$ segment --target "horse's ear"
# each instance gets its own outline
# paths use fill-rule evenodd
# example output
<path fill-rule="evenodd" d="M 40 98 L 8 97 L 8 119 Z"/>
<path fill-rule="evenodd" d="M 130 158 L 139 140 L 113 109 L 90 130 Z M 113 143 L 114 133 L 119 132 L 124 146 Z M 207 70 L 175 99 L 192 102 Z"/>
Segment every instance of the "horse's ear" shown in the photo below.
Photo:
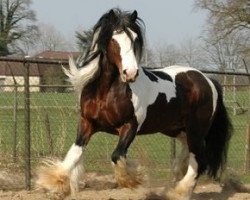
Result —
<path fill-rule="evenodd" d="M 130 17 L 130 20 L 133 22 L 135 22 L 138 16 L 138 14 L 136 10 L 134 10 Z"/>
<path fill-rule="evenodd" d="M 113 9 L 111 9 L 108 14 L 109 17 L 115 17 L 115 13 Z"/>
<path fill-rule="evenodd" d="M 112 8 L 109 12 L 107 18 L 108 16 L 108 20 L 112 21 L 110 22 L 115 21 L 116 17 L 117 17 L 115 12 Z"/>

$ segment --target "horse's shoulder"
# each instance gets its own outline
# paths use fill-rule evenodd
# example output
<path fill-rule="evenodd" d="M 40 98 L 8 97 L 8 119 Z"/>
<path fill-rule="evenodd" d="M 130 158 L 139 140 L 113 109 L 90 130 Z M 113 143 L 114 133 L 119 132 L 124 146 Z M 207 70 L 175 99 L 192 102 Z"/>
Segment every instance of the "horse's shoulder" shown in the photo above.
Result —
<path fill-rule="evenodd" d="M 143 67 L 142 66 L 143 70 L 151 72 L 158 71 L 160 71 L 166 73 L 177 72 L 178 74 L 178 72 L 182 73 L 180 72 L 194 71 L 198 71 L 199 73 L 199 70 L 195 68 L 187 66 L 177 65 L 170 65 L 172 66 L 160 67 Z"/>

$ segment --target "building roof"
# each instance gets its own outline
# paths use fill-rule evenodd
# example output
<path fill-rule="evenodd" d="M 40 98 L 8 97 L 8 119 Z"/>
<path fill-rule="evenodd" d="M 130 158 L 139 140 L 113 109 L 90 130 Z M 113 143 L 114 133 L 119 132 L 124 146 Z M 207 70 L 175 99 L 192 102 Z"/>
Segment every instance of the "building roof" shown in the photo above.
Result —
<path fill-rule="evenodd" d="M 57 67 L 57 66 L 61 68 L 61 65 L 39 63 L 39 60 L 51 60 L 56 61 L 66 61 L 68 60 L 70 55 L 71 55 L 75 58 L 76 58 L 82 53 L 78 52 L 73 52 L 53 51 L 45 51 L 40 53 L 32 58 L 37 59 L 37 63 L 30 63 L 30 68 L 29 66 L 30 72 L 30 76 L 42 76 L 48 67 Z M 13 61 L 19 58 L 13 57 L 8 57 L 10 61 L 0 61 L 0 75 L 7 76 L 13 76 L 11 75 L 18 76 L 23 76 L 25 72 L 24 64 L 23 62 L 19 62 Z M 13 59 L 13 60 L 12 62 L 11 59 Z"/>
<path fill-rule="evenodd" d="M 13 76 L 11 75 L 18 76 L 24 76 L 25 71 L 25 67 L 23 63 L 19 62 L 4 61 L 0 61 L 0 75 L 9 76 Z M 35 63 L 31 64 L 30 63 L 29 70 L 29 75 L 32 76 L 39 76 L 40 73 L 39 72 L 38 65 Z"/>
<path fill-rule="evenodd" d="M 61 60 L 68 60 L 71 55 L 75 58 L 79 56 L 80 54 L 81 56 L 81 52 L 71 52 L 55 51 L 45 51 L 40 53 L 33 57 L 35 58 L 44 59 Z"/>

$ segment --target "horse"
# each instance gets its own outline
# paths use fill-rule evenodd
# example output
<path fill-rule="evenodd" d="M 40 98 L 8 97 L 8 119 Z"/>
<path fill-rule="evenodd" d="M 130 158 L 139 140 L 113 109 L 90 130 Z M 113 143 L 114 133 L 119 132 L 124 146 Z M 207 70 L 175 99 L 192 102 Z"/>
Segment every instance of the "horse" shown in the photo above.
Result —
<path fill-rule="evenodd" d="M 84 174 L 83 163 L 83 150 L 89 142 L 92 135 L 99 131 L 110 133 L 119 136 L 119 141 L 111 156 L 112 162 L 115 170 L 116 180 L 120 186 L 133 188 L 142 183 L 143 179 L 138 168 L 132 166 L 127 159 L 127 152 L 136 135 L 151 134 L 159 132 L 165 135 L 179 140 L 182 145 L 182 149 L 179 156 L 174 163 L 173 169 L 176 183 L 174 187 L 167 192 L 166 196 L 171 199 L 190 199 L 194 188 L 201 174 L 206 174 L 210 177 L 215 178 L 219 176 L 226 163 L 228 146 L 231 135 L 231 123 L 223 101 L 222 89 L 218 82 L 205 76 L 202 72 L 194 68 L 183 66 L 171 66 L 163 68 L 150 68 L 139 66 L 143 55 L 145 26 L 143 20 L 139 18 L 136 10 L 132 12 L 120 10 L 116 8 L 108 11 L 100 18 L 94 27 L 91 45 L 86 53 L 75 61 L 71 56 L 69 60 L 69 69 L 64 69 L 79 97 L 80 113 L 76 139 L 63 161 L 49 162 L 39 170 L 37 184 L 50 191 L 66 194 L 76 194 L 79 189 L 79 179 Z"/>

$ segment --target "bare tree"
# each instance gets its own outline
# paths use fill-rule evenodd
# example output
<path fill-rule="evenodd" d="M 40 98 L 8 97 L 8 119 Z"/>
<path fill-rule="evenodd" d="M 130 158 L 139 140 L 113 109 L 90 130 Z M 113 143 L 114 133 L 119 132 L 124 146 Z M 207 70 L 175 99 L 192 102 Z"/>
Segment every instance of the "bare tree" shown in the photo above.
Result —
<path fill-rule="evenodd" d="M 155 59 L 155 55 L 156 56 L 154 51 L 150 47 L 146 46 L 144 50 L 144 54 L 141 62 L 142 64 L 143 65 L 147 67 L 152 67 L 152 68 L 156 67 Z"/>
<path fill-rule="evenodd" d="M 241 44 L 245 42 L 245 40 L 246 39 L 242 38 L 242 34 L 231 34 L 227 36 L 222 39 L 218 40 L 217 39 L 218 36 L 214 33 L 210 33 L 204 40 L 205 40 L 205 44 L 204 49 L 206 50 L 207 54 L 207 59 L 210 64 L 209 65 L 222 71 L 229 70 L 234 70 L 234 71 L 241 67 L 242 61 L 242 57 L 244 50 L 244 45 Z"/>
<path fill-rule="evenodd" d="M 35 14 L 30 8 L 31 0 L 0 0 L 0 55 L 5 56 L 12 53 L 16 53 L 15 50 L 21 49 L 18 47 L 18 42 L 23 41 L 28 41 L 27 39 L 31 38 L 30 35 L 38 28 L 34 24 L 35 19 Z"/>
<path fill-rule="evenodd" d="M 141 59 L 141 64 L 146 67 L 150 67 L 153 68 L 157 67 L 155 62 L 156 56 L 154 50 L 147 44 L 149 44 L 147 40 L 145 40 L 144 44 L 145 44 L 144 46 L 142 60 Z"/>
<path fill-rule="evenodd" d="M 12 52 L 15 54 L 24 56 L 25 55 L 29 55 L 33 53 L 36 46 L 37 46 L 37 42 L 39 37 L 39 32 L 37 27 L 35 28 L 30 30 L 30 31 L 27 35 L 23 36 L 23 38 L 19 40 L 15 41 L 15 43 L 9 45 Z"/>
<path fill-rule="evenodd" d="M 223 38 L 226 36 L 234 32 L 245 31 L 250 31 L 250 1 L 248 0 L 196 0 L 195 6 L 198 8 L 207 10 L 209 15 L 208 20 L 208 24 L 212 27 L 214 33 L 215 31 L 219 37 L 218 33 L 220 33 L 220 37 L 217 38 L 219 39 Z"/>
<path fill-rule="evenodd" d="M 181 59 L 179 50 L 175 45 L 171 45 L 167 44 L 165 45 L 159 45 L 156 49 L 156 63 L 157 67 L 164 67 L 173 65 L 178 64 L 180 63 Z"/>
<path fill-rule="evenodd" d="M 37 51 L 43 51 L 47 50 L 54 51 L 61 51 L 72 50 L 73 48 L 71 44 L 66 39 L 53 25 L 47 24 L 41 24 L 43 23 L 39 24 L 39 37 L 37 41 Z"/>
<path fill-rule="evenodd" d="M 197 39 L 191 38 L 187 38 L 181 43 L 180 47 L 180 51 L 181 63 L 185 65 L 197 68 L 203 68 L 205 64 L 204 57 L 204 52 L 202 48 L 201 49 L 201 44 L 197 42 Z"/>

